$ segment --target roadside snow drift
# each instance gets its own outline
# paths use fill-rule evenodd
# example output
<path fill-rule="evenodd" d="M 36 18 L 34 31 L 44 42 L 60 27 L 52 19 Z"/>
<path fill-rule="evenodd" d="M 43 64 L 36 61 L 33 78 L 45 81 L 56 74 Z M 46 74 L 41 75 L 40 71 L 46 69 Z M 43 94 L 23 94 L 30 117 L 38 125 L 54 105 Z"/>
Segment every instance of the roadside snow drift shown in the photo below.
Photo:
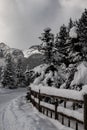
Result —
<path fill-rule="evenodd" d="M 80 64 L 77 68 L 78 71 L 75 73 L 73 81 L 71 82 L 71 86 L 74 85 L 84 84 L 83 85 L 87 84 L 87 63 L 85 62 L 84 62 Z"/>

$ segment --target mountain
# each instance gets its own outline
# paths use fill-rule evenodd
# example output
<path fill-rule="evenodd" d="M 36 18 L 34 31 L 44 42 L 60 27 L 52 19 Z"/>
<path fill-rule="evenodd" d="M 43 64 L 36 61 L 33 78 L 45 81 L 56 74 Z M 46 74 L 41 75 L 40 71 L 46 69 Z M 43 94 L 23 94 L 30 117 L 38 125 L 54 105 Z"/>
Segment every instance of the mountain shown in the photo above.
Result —
<path fill-rule="evenodd" d="M 33 69 L 35 67 L 44 63 L 44 56 L 41 54 L 34 54 L 29 57 L 25 59 L 25 62 L 29 69 Z"/>
<path fill-rule="evenodd" d="M 32 69 L 37 66 L 44 63 L 44 57 L 42 51 L 42 49 L 40 45 L 33 45 L 35 46 L 31 46 L 30 48 L 23 51 L 23 52 L 25 59 L 26 57 L 25 62 L 29 69 Z"/>
<path fill-rule="evenodd" d="M 17 62 L 19 58 L 20 59 L 24 59 L 24 55 L 22 51 L 22 50 L 17 49 L 15 48 L 11 48 L 4 43 L 0 43 L 0 66 L 4 66 L 5 64 L 5 60 L 9 53 L 10 54 L 11 54 L 12 57 L 15 62 Z"/>
<path fill-rule="evenodd" d="M 41 46 L 39 45 L 34 45 L 36 46 L 31 46 L 30 48 L 23 51 L 24 57 L 29 58 L 31 55 L 36 54 L 41 54 L 40 49 L 41 51 Z"/>
<path fill-rule="evenodd" d="M 18 58 L 19 57 L 23 58 L 24 56 L 23 52 L 20 50 L 15 48 L 11 48 L 4 43 L 0 43 L 0 57 L 6 58 L 5 57 L 10 53 L 13 57 L 14 58 Z"/>
<path fill-rule="evenodd" d="M 45 62 L 43 61 L 44 57 L 41 51 L 41 46 L 39 45 L 31 46 L 30 48 L 23 51 L 19 49 L 13 48 L 11 48 L 4 43 L 0 43 L 0 66 L 5 66 L 6 62 L 5 64 L 5 60 L 9 53 L 10 54 L 11 54 L 12 57 L 15 62 L 19 61 L 18 60 L 18 59 L 22 59 L 23 61 L 24 68 L 26 68 L 26 66 L 28 66 L 30 70 L 31 69 L 32 69 L 37 66 Z"/>

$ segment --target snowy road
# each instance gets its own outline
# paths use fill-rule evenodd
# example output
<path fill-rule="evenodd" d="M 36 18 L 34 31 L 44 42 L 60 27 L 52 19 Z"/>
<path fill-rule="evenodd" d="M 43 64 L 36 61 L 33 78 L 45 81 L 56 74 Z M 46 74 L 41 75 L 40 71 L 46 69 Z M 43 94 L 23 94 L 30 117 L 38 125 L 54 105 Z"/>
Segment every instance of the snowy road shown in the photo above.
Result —
<path fill-rule="evenodd" d="M 34 109 L 30 103 L 26 103 L 26 101 L 24 97 L 20 95 L 23 95 L 24 94 L 26 90 L 14 90 L 14 92 L 12 91 L 9 92 L 9 91 L 5 93 L 0 93 L 0 130 L 58 130 L 53 123 L 44 116 L 41 116 L 41 114 L 39 114 L 35 108 Z"/>
<path fill-rule="evenodd" d="M 5 127 L 3 123 L 4 118 L 3 120 L 4 113 L 6 112 L 7 107 L 11 100 L 12 100 L 18 97 L 19 96 L 24 94 L 25 92 L 26 94 L 26 89 L 22 88 L 23 89 L 16 89 L 12 90 L 6 89 L 0 89 L 0 130 L 5 130 L 5 128 L 3 127 Z"/>
<path fill-rule="evenodd" d="M 27 90 L 23 88 L 18 88 L 20 89 L 15 89 L 11 90 L 7 89 L 0 89 L 0 110 L 1 108 L 2 107 L 8 103 L 13 99 L 23 94 L 25 94 Z"/>

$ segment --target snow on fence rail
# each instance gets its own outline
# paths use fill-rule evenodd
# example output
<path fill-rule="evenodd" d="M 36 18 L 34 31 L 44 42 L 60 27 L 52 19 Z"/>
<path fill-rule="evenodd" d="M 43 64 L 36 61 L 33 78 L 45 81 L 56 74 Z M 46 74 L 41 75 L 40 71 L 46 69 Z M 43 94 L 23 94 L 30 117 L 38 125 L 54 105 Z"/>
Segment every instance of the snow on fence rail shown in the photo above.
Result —
<path fill-rule="evenodd" d="M 58 89 L 53 87 L 49 87 L 37 86 L 31 86 L 32 90 L 38 92 L 39 92 L 40 89 L 40 93 L 44 95 L 55 96 L 62 98 L 65 98 L 69 100 L 69 99 L 83 102 L 84 98 L 83 100 L 83 94 L 81 94 L 81 92 L 73 90 L 63 89 Z"/>
<path fill-rule="evenodd" d="M 47 87 L 34 86 L 33 88 L 31 85 L 30 90 L 29 97 L 32 103 L 38 110 L 44 114 L 46 114 L 46 115 L 51 117 L 52 118 L 59 119 L 59 116 L 61 116 L 62 123 L 63 125 L 66 117 L 68 120 L 68 127 L 72 126 L 71 125 L 71 121 L 75 121 L 76 122 L 75 125 L 75 129 L 78 130 L 78 125 L 79 123 L 84 125 L 84 130 L 87 130 L 87 95 L 86 93 L 83 97 L 83 93 L 77 91 L 71 90 L 59 89 Z M 79 104 L 83 106 L 84 104 L 84 114 L 74 110 L 76 109 L 76 108 Z M 72 102 L 73 104 L 73 110 L 68 109 L 66 106 L 67 106 L 67 102 Z M 44 101 L 44 99 L 48 99 L 46 98 L 53 100 L 54 100 L 54 102 L 50 104 Z M 65 106 L 60 106 L 59 103 L 61 101 L 63 101 L 63 105 Z"/>

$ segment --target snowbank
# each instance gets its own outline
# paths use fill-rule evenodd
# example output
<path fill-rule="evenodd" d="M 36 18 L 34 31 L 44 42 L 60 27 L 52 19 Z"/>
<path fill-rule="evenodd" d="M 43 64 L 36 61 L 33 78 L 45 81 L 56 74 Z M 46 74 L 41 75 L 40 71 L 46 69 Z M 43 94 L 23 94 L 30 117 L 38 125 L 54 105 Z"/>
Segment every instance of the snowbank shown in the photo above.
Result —
<path fill-rule="evenodd" d="M 84 85 L 82 88 L 81 92 L 83 96 L 84 95 L 87 94 L 87 85 Z"/>
<path fill-rule="evenodd" d="M 87 63 L 84 62 L 80 64 L 77 68 L 78 71 L 75 73 L 73 81 L 71 82 L 71 86 L 74 85 L 85 84 L 83 85 L 87 84 Z"/>

